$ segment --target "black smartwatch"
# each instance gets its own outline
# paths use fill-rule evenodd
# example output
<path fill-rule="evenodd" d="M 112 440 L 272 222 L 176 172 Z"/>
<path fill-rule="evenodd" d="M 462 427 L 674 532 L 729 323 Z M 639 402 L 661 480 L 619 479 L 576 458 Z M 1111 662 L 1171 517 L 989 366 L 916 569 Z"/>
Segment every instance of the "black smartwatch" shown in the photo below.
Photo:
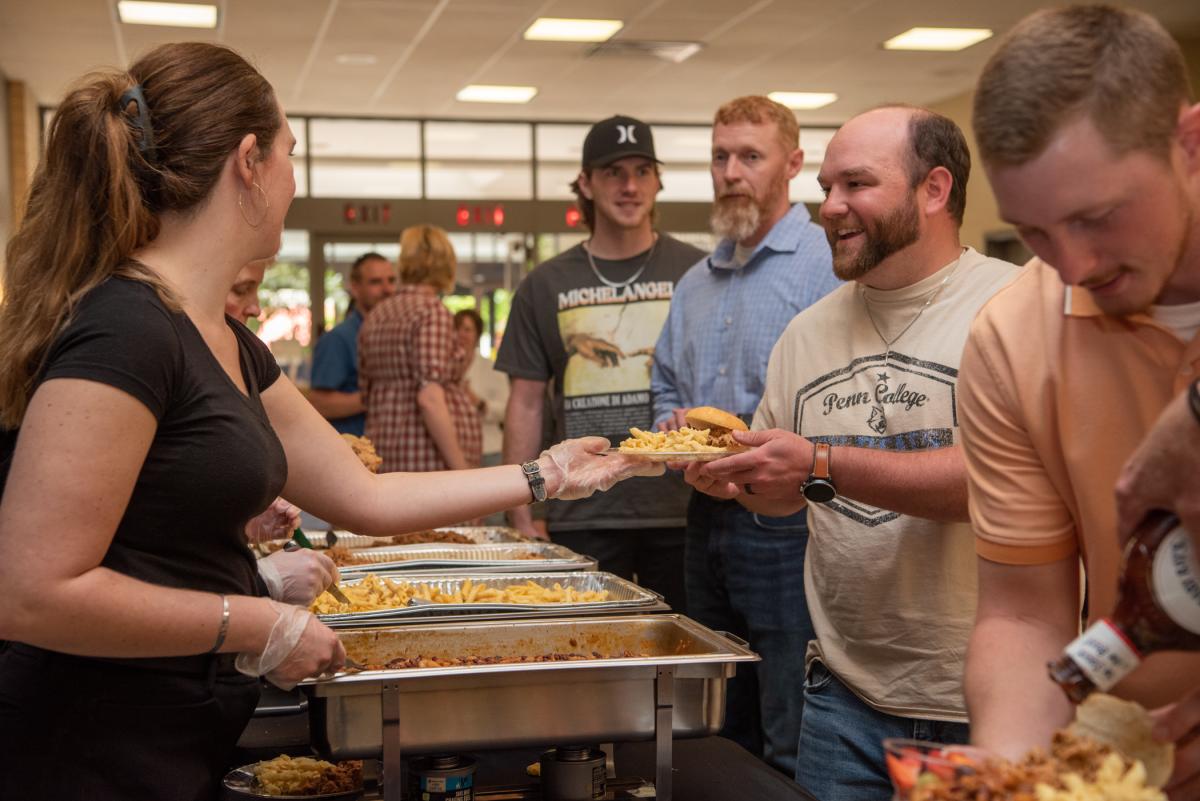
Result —
<path fill-rule="evenodd" d="M 831 476 L 831 446 L 827 443 L 815 443 L 812 471 L 801 487 L 802 493 L 808 502 L 827 503 L 837 497 L 837 491 Z"/>
<path fill-rule="evenodd" d="M 545 481 L 540 471 L 540 466 L 537 460 L 532 460 L 522 464 L 521 467 L 529 485 L 532 495 L 532 502 L 541 502 L 547 500 L 547 495 L 545 487 Z"/>

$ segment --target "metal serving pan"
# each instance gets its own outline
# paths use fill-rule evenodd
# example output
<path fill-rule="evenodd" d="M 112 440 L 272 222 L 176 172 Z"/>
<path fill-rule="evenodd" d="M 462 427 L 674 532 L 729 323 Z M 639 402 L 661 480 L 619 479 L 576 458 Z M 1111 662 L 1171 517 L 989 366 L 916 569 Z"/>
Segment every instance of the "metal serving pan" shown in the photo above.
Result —
<path fill-rule="evenodd" d="M 351 628 L 364 624 L 415 618 L 435 618 L 440 616 L 505 612 L 518 619 L 523 613 L 553 611 L 585 614 L 627 609 L 634 611 L 655 605 L 662 600 L 660 595 L 613 574 L 601 572 L 570 572 L 564 573 L 487 574 L 440 574 L 413 576 L 387 576 L 389 580 L 432 585 L 447 593 L 455 593 L 468 579 L 474 584 L 497 588 L 526 584 L 527 580 L 551 589 L 556 584 L 580 591 L 608 591 L 608 600 L 593 602 L 524 604 L 500 603 L 463 603 L 459 604 L 427 603 L 396 608 L 359 612 L 317 615 L 323 622 L 334 628 Z M 353 586 L 365 578 L 361 573 L 341 583 Z"/>
<path fill-rule="evenodd" d="M 420 655 L 518 657 L 558 652 L 601 653 L 601 657 L 572 661 L 375 670 L 301 683 L 310 700 L 310 722 L 314 744 L 331 759 L 372 758 L 383 755 L 385 721 L 393 739 L 388 746 L 412 753 L 654 739 L 657 722 L 669 721 L 668 731 L 679 737 L 714 735 L 723 725 L 726 679 L 734 674 L 735 663 L 759 660 L 744 644 L 679 615 L 661 614 L 412 626 L 339 632 L 348 654 L 367 664 Z M 661 716 L 665 706 L 673 707 L 670 717 Z"/>
<path fill-rule="evenodd" d="M 445 544 L 411 545 L 356 549 L 350 550 L 353 556 L 367 562 L 342 566 L 338 569 L 343 575 L 361 572 L 399 572 L 434 569 L 461 571 L 470 567 L 491 571 L 547 571 L 594 570 L 598 564 L 593 558 L 580 555 L 562 546 L 546 542 L 519 542 L 496 544 Z"/>
<path fill-rule="evenodd" d="M 515 529 L 501 526 L 453 526 L 438 528 L 433 530 L 460 534 L 478 544 L 530 542 L 530 540 Z M 424 547 L 427 543 L 416 543 L 411 546 L 393 546 L 386 537 L 373 537 L 340 530 L 334 530 L 338 546 L 355 549 L 360 548 L 393 547 Z M 257 543 L 251 547 L 258 555 L 266 555 L 282 548 L 291 538 L 284 538 Z M 326 529 L 307 529 L 303 531 L 314 547 L 319 550 L 326 548 Z M 428 543 L 428 545 L 442 545 L 447 543 Z"/>

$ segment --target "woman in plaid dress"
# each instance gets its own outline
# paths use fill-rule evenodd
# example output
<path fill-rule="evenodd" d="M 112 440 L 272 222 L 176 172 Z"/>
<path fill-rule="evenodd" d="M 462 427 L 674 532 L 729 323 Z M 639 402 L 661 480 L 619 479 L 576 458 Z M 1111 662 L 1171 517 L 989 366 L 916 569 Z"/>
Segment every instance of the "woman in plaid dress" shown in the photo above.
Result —
<path fill-rule="evenodd" d="M 400 278 L 402 285 L 395 296 L 378 304 L 364 323 L 358 338 L 359 380 L 367 411 L 366 434 L 383 460 L 380 472 L 422 472 L 475 467 L 480 465 L 482 445 L 481 422 L 462 381 L 470 361 L 455 333 L 453 317 L 439 299 L 439 293 L 451 291 L 455 284 L 456 260 L 452 245 L 442 229 L 427 224 L 408 227 L 401 235 Z"/>

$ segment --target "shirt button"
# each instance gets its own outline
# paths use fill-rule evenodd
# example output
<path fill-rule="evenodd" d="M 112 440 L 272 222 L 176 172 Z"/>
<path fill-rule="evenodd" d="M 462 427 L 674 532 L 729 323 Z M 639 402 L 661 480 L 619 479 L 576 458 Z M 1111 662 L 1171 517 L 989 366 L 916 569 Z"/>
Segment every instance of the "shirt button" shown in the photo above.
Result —
<path fill-rule="evenodd" d="M 727 327 L 731 325 L 733 320 L 732 321 L 732 317 L 728 316 L 725 319 L 725 323 Z"/>
<path fill-rule="evenodd" d="M 721 366 L 718 371 L 720 375 L 725 375 L 726 373 L 726 368 L 725 366 Z"/>

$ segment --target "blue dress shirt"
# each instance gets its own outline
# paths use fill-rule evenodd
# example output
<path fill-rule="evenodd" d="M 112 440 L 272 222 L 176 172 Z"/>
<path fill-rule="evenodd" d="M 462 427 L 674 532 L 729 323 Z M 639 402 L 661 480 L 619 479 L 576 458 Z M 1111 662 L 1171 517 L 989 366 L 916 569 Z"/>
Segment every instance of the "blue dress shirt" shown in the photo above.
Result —
<path fill-rule="evenodd" d="M 363 322 L 362 314 L 356 308 L 349 311 L 344 321 L 319 338 L 314 350 L 311 385 L 314 389 L 331 390 L 347 393 L 359 392 L 358 377 L 357 350 L 358 334 Z M 357 414 L 329 421 L 339 433 L 348 433 L 357 436 L 364 436 L 366 414 Z"/>
<path fill-rule="evenodd" d="M 831 253 L 824 231 L 813 222 L 804 204 L 797 204 L 778 221 L 741 267 L 734 262 L 735 242 L 723 238 L 713 253 L 692 267 L 676 285 L 667 321 L 656 344 L 652 374 L 653 409 L 656 424 L 668 418 L 674 408 L 712 405 L 750 420 L 763 394 L 767 365 L 772 348 L 792 318 L 841 284 L 833 274 Z"/>

